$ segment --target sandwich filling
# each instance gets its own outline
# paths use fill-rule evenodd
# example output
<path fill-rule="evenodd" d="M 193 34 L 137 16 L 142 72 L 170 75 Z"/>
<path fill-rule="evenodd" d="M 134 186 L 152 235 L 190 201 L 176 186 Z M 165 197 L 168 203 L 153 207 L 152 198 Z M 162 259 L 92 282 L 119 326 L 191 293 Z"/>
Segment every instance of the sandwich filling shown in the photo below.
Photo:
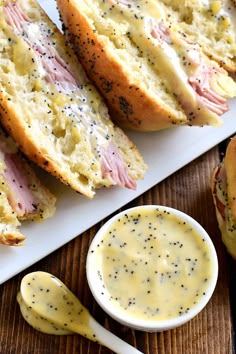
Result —
<path fill-rule="evenodd" d="M 184 32 L 195 42 L 199 43 L 204 51 L 211 57 L 217 61 L 228 70 L 234 72 L 236 71 L 236 5 L 235 0 L 194 0 L 190 1 L 182 0 L 177 1 L 165 0 L 154 0 L 159 4 L 161 4 L 166 15 L 172 23 L 178 24 L 179 28 Z"/>
<path fill-rule="evenodd" d="M 10 137 L 7 137 L 4 132 L 0 128 L 0 244 L 9 245 L 20 245 L 25 238 L 17 229 L 20 225 L 20 220 L 28 219 L 33 220 L 41 220 L 52 216 L 55 210 L 55 203 L 56 199 L 39 181 L 31 167 L 24 158 L 20 156 L 16 146 Z"/>
<path fill-rule="evenodd" d="M 203 113 L 208 116 L 210 124 L 219 125 L 219 116 L 228 111 L 227 98 L 236 96 L 236 85 L 225 70 L 219 67 L 217 63 L 210 60 L 205 56 L 198 44 L 192 42 L 185 35 L 174 28 L 165 21 L 165 16 L 162 10 L 155 1 L 107 0 L 99 3 L 100 16 L 108 22 L 112 20 L 117 24 L 123 25 L 127 24 L 127 35 L 130 39 L 148 59 L 149 64 L 161 75 L 165 76 L 169 90 L 172 90 L 182 105 L 189 119 L 190 123 L 200 125 Z"/>
<path fill-rule="evenodd" d="M 1 187 L 1 194 L 5 194 L 9 204 L 17 217 L 22 220 L 28 218 L 37 218 L 37 214 L 43 213 L 41 202 L 38 197 L 36 190 L 39 189 L 43 199 L 43 190 L 41 185 L 36 185 L 36 181 L 31 168 L 22 157 L 20 157 L 10 138 L 4 138 L 3 134 L 0 130 L 0 136 L 1 140 L 0 145 L 0 165 Z"/>
<path fill-rule="evenodd" d="M 236 258 L 236 221 L 235 216 L 233 210 L 231 206 L 228 190 L 228 180 L 225 166 L 224 161 L 216 168 L 214 175 L 213 186 L 213 198 L 216 210 L 216 214 L 223 241 L 228 251 L 232 256 L 232 257 Z"/>
<path fill-rule="evenodd" d="M 24 218 L 25 215 L 35 213 L 39 204 L 37 199 L 34 196 L 32 192 L 29 187 L 29 176 L 26 172 L 22 165 L 22 162 L 17 154 L 10 154 L 1 149 L 0 153 L 2 161 L 4 161 L 5 167 L 3 172 L 7 185 L 7 192 L 8 200 L 12 208 L 16 213 L 18 218 Z"/>
<path fill-rule="evenodd" d="M 106 109 L 96 96 L 89 102 L 86 89 L 92 97 L 94 90 L 90 87 L 84 75 L 81 76 L 81 81 L 70 66 L 59 53 L 53 40 L 52 31 L 44 22 L 31 21 L 18 2 L 7 1 L 3 13 L 7 22 L 14 34 L 13 41 L 20 45 L 27 46 L 32 61 L 33 69 L 26 75 L 31 75 L 37 72 L 37 76 L 33 90 L 35 92 L 43 90 L 47 94 L 47 84 L 52 91 L 52 95 L 46 104 L 48 107 L 48 116 L 56 127 L 53 131 L 56 149 L 67 164 L 70 163 L 76 159 L 76 150 L 78 150 L 78 156 L 84 151 L 84 157 L 78 158 L 73 167 L 73 173 L 77 173 L 81 183 L 85 184 L 90 183 L 91 187 L 115 185 L 135 189 L 136 185 L 135 180 L 129 172 L 128 164 L 122 151 L 117 143 L 113 140 L 114 128 L 109 119 Z M 63 116 L 67 122 L 64 127 L 57 127 Z M 67 147 L 61 145 L 59 141 L 63 141 Z M 57 122 L 53 114 L 58 114 Z M 74 137 L 74 145 L 71 143 L 72 139 L 71 136 Z M 49 135 L 46 131 L 44 135 Z M 88 182 L 91 178 L 92 182 Z M 61 111 L 58 111 L 58 106 Z"/>
<path fill-rule="evenodd" d="M 171 60 L 170 65 L 175 68 L 178 75 L 178 79 L 183 81 L 183 91 L 178 94 L 185 109 L 188 110 L 188 106 L 191 101 L 189 97 L 193 96 L 193 100 L 197 101 L 198 105 L 203 105 L 212 112 L 221 115 L 229 110 L 225 96 L 226 94 L 221 86 L 221 81 L 227 74 L 224 70 L 214 65 L 203 56 L 198 45 L 190 42 L 181 34 L 175 34 L 169 30 L 167 26 L 165 26 L 165 37 L 160 37 L 158 28 L 164 27 L 163 22 L 159 22 L 152 28 L 151 35 L 157 40 L 160 47 L 165 50 L 166 57 Z M 172 85 L 174 82 L 175 77 L 174 75 Z M 191 88 L 194 90 L 195 94 L 192 92 Z M 190 95 L 187 97 L 187 92 Z"/>

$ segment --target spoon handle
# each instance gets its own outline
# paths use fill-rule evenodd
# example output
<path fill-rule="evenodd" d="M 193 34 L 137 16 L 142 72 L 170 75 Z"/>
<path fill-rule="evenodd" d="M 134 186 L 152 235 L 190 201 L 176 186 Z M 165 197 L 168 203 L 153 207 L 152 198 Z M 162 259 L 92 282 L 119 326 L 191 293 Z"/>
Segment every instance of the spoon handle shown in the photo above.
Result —
<path fill-rule="evenodd" d="M 117 336 L 110 332 L 99 324 L 94 318 L 90 318 L 90 324 L 91 328 L 96 335 L 99 342 L 100 343 L 113 351 L 118 354 L 144 354 L 132 346 L 119 338 Z"/>

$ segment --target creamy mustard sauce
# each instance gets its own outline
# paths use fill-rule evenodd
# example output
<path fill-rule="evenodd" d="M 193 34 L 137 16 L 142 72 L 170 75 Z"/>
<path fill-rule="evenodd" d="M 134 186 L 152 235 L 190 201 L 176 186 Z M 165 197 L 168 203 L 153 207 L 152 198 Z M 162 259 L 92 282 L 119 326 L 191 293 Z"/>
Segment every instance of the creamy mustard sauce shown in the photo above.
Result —
<path fill-rule="evenodd" d="M 27 322 L 35 329 L 40 331 L 44 333 L 50 334 L 63 335 L 72 334 L 73 332 L 68 331 L 60 327 L 41 316 L 31 308 L 25 304 L 25 303 L 20 292 L 18 292 L 17 297 L 17 301 L 20 307 L 20 310 L 22 315 L 26 322 Z"/>
<path fill-rule="evenodd" d="M 173 38 L 168 37 L 167 41 L 154 38 L 151 34 L 153 27 L 161 25 L 168 29 L 168 25 L 165 21 L 165 16 L 162 8 L 154 1 L 146 1 L 140 0 L 135 2 L 131 2 L 129 6 L 117 3 L 111 6 L 108 0 L 105 2 L 101 2 L 100 7 L 102 11 L 102 17 L 112 20 L 121 26 L 122 25 L 127 27 L 127 35 L 140 51 L 140 55 L 147 58 L 149 65 L 153 67 L 159 74 L 168 77 L 169 89 L 172 90 L 175 88 L 175 93 L 181 96 L 182 99 L 189 104 L 196 106 L 196 96 L 188 83 L 188 76 L 193 67 L 189 66 L 183 65 L 177 52 L 178 46 L 174 46 Z"/>
<path fill-rule="evenodd" d="M 96 273 L 109 293 L 109 299 L 119 310 L 139 319 L 158 320 L 166 320 L 185 314 L 199 302 L 206 293 L 213 268 L 209 249 L 205 241 L 188 223 L 168 212 L 156 209 L 152 211 L 143 208 L 124 215 L 109 227 L 101 242 L 91 250 L 91 256 L 95 257 L 94 264 L 98 264 L 102 257 L 101 266 Z"/>
<path fill-rule="evenodd" d="M 96 336 L 90 327 L 90 319 L 91 317 L 87 309 L 82 305 L 77 297 L 66 288 L 66 286 L 55 277 L 47 273 L 41 272 L 35 272 L 27 275 L 27 283 L 24 283 L 24 287 L 21 286 L 21 290 L 17 296 L 17 300 L 20 306 L 21 312 L 23 317 L 31 326 L 40 331 L 45 333 L 58 335 L 65 334 L 69 334 L 73 332 L 79 333 L 84 336 L 92 340 L 96 340 Z"/>
<path fill-rule="evenodd" d="M 221 96 L 227 98 L 231 97 L 230 88 L 233 84 L 232 80 L 224 73 L 219 71 L 203 54 L 199 45 L 187 40 L 185 34 L 181 32 L 178 24 L 172 23 L 165 12 L 163 7 L 154 0 L 116 1 L 107 0 L 99 3 L 100 9 L 100 16 L 107 20 L 103 22 L 115 30 L 110 34 L 110 38 L 115 38 L 116 31 L 118 31 L 117 36 L 123 29 L 123 43 L 117 49 L 125 49 L 127 41 L 139 50 L 139 56 L 147 61 L 149 66 L 153 68 L 160 76 L 164 78 L 166 88 L 176 96 L 193 124 L 202 125 L 206 125 L 206 121 L 203 122 L 202 115 L 208 118 L 207 124 L 214 125 L 219 125 L 220 123 L 217 111 L 212 108 L 210 95 L 207 99 L 202 93 L 208 85 L 214 91 Z M 224 21 L 219 13 L 220 21 L 225 24 L 222 30 L 230 29 L 230 19 L 224 11 Z M 201 89 L 197 89 L 200 84 Z"/>
<path fill-rule="evenodd" d="M 210 110 L 205 108 L 205 103 L 199 98 L 194 89 L 189 82 L 189 78 L 196 76 L 197 83 L 203 81 L 202 73 L 200 69 L 203 60 L 204 65 L 210 64 L 204 62 L 202 54 L 198 45 L 187 42 L 184 37 L 180 34 L 178 28 L 172 31 L 172 25 L 168 23 L 163 15 L 163 8 L 157 4 L 154 0 L 141 0 L 134 2 L 130 1 L 129 5 L 122 4 L 122 2 L 111 5 L 109 1 L 99 3 L 102 12 L 101 16 L 107 19 L 107 22 L 113 21 L 119 29 L 123 26 L 127 28 L 124 38 L 128 37 L 131 43 L 138 48 L 141 57 L 146 59 L 148 63 L 160 76 L 164 78 L 166 87 L 169 92 L 173 92 L 177 97 L 189 117 L 190 121 L 201 125 L 202 118 L 202 114 L 201 110 L 204 110 L 204 114 L 209 120 L 208 124 L 219 125 L 218 116 Z M 212 72 L 216 82 L 221 79 L 215 69 Z M 116 30 L 114 25 L 114 35 Z"/>

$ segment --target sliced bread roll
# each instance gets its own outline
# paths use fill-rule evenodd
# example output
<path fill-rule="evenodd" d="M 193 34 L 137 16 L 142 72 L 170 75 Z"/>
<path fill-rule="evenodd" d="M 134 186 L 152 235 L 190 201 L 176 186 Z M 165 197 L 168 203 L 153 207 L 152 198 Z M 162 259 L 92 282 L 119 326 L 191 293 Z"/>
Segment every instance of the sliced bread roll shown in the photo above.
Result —
<path fill-rule="evenodd" d="M 143 177 L 146 167 L 141 156 L 136 147 L 120 129 L 114 126 L 110 118 L 106 107 L 101 97 L 87 78 L 80 64 L 70 48 L 66 46 L 65 39 L 35 1 L 31 0 L 0 1 L 0 110 L 4 126 L 18 143 L 23 152 L 40 166 L 77 191 L 91 198 L 95 195 L 95 188 L 105 186 L 118 185 L 134 189 L 136 185 L 136 180 Z"/>
<path fill-rule="evenodd" d="M 236 152 L 236 136 L 232 138 L 227 147 L 224 159 L 215 169 L 213 173 L 211 182 L 214 205 L 215 205 L 217 219 L 220 231 L 221 231 L 222 239 L 228 251 L 232 257 L 236 259 L 236 166 L 235 162 Z"/>
<path fill-rule="evenodd" d="M 31 167 L 19 153 L 12 139 L 6 136 L 4 132 L 0 129 L 0 244 L 16 246 L 22 244 L 25 238 L 18 229 L 20 225 L 20 220 L 43 220 L 54 215 L 56 198 L 40 181 Z"/>
<path fill-rule="evenodd" d="M 173 0 L 155 0 L 159 3 L 166 5 L 165 10 L 167 16 L 172 23 L 178 23 L 180 30 L 186 34 L 193 41 L 199 43 L 207 55 L 215 60 L 226 69 L 232 72 L 236 72 L 236 4 L 235 0 L 185 0 L 171 1 Z"/>
<path fill-rule="evenodd" d="M 220 66 L 205 55 L 198 44 L 194 43 L 176 28 L 171 27 L 163 7 L 154 0 L 140 0 L 136 1 L 128 0 L 57 0 L 59 10 L 65 26 L 68 37 L 87 72 L 105 97 L 110 109 L 113 119 L 122 126 L 142 131 L 157 130 L 170 127 L 177 124 L 200 125 L 213 125 L 218 126 L 222 124 L 221 115 L 228 110 L 227 98 L 236 96 L 236 84 Z"/>

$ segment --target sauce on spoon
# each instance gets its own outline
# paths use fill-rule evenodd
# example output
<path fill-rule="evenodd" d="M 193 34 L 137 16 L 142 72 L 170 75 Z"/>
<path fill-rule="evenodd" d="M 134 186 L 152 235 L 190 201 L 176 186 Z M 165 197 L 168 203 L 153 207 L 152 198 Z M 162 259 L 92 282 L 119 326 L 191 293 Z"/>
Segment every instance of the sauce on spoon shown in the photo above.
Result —
<path fill-rule="evenodd" d="M 55 334 L 67 334 L 78 333 L 91 340 L 99 342 L 117 353 L 128 354 L 140 354 L 141 352 L 117 337 L 98 324 L 86 308 L 82 305 L 77 297 L 57 278 L 51 274 L 39 271 L 26 275 L 22 280 L 20 290 L 17 296 L 17 300 L 20 306 L 21 312 L 25 320 L 33 327 L 44 333 Z"/>
<path fill-rule="evenodd" d="M 32 309 L 32 307 L 26 305 L 24 301 L 20 292 L 17 295 L 17 300 L 19 304 L 21 313 L 26 322 L 27 322 L 35 329 L 44 333 L 56 335 L 67 335 L 72 334 L 74 333 L 67 330 L 65 330 L 59 326 L 55 325 L 53 322 L 49 321 L 40 315 Z"/>
<path fill-rule="evenodd" d="M 78 327 L 80 334 L 92 340 L 95 340 L 96 336 L 90 327 L 90 315 L 87 309 L 82 305 L 77 297 L 58 279 L 53 275 L 43 272 L 34 272 L 36 273 L 31 273 L 25 276 L 22 281 L 20 291 L 21 297 L 29 312 L 33 313 L 28 319 L 33 327 L 35 326 L 35 319 L 34 314 L 37 313 L 42 319 L 51 324 L 50 331 L 57 335 L 57 330 L 54 332 L 53 328 L 59 328 L 65 331 L 69 329 L 73 332 L 78 332 Z M 45 322 L 42 322 L 40 329 L 44 332 L 46 331 Z"/>

